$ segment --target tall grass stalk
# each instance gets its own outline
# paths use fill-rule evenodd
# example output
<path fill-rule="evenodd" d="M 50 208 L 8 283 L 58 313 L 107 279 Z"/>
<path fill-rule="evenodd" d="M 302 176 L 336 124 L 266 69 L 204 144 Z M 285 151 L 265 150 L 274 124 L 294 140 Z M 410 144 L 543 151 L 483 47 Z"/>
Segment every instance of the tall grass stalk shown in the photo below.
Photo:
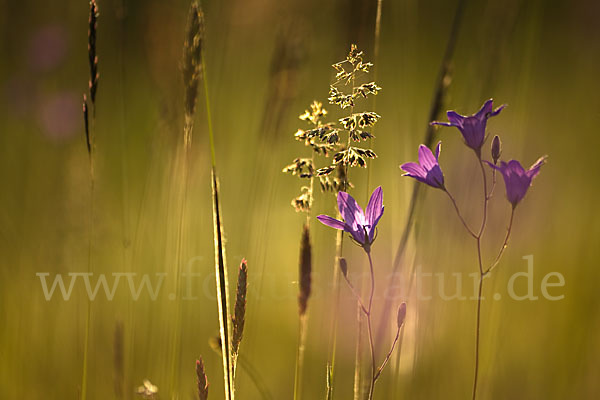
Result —
<path fill-rule="evenodd" d="M 327 385 L 326 400 L 333 400 L 335 375 L 335 367 L 337 344 L 337 336 L 340 302 L 340 283 L 339 264 L 343 254 L 343 232 L 341 231 L 336 232 L 335 257 L 333 268 L 332 281 L 334 301 L 334 305 L 332 311 L 329 346 L 329 359 L 327 369 Z M 341 215 L 338 211 L 336 218 L 341 219 Z"/>
<path fill-rule="evenodd" d="M 94 118 L 92 117 L 90 122 L 86 97 L 84 94 L 83 108 L 89 163 L 89 171 L 90 193 L 88 224 L 89 224 L 88 241 L 87 274 L 90 274 L 92 270 L 92 250 L 94 226 L 94 200 L 95 196 L 94 161 L 93 153 L 94 146 L 93 142 Z M 87 395 L 87 371 L 89 352 L 89 343 L 91 316 L 91 300 L 88 296 L 86 306 L 86 314 L 84 340 L 84 350 L 82 370 L 82 378 L 80 399 L 85 400 Z"/>
<path fill-rule="evenodd" d="M 445 98 L 451 82 L 451 66 L 455 48 L 463 17 L 466 0 L 460 0 L 457 6 L 445 50 L 440 66 L 428 116 L 428 122 L 436 120 L 442 111 Z M 421 198 L 421 185 L 415 182 L 413 188 L 407 212 L 407 217 L 398 246 L 395 253 L 391 277 L 387 286 L 388 291 L 395 286 L 398 273 L 401 266 L 411 233 L 413 228 L 419 202 Z M 381 340 L 387 329 L 387 322 L 392 311 L 391 302 L 394 296 L 385 296 L 384 308 L 377 332 L 377 343 L 381 343 Z M 423 142 L 429 148 L 434 140 L 435 131 L 431 125 L 427 124 Z M 400 358 L 405 329 L 402 327 L 396 357 Z M 414 277 L 414 262 L 409 276 L 409 290 L 411 290 Z"/>
<path fill-rule="evenodd" d="M 357 302 L 357 320 L 358 324 L 357 333 L 355 355 L 354 388 L 354 400 L 360 400 L 361 378 L 361 357 L 362 353 L 361 349 L 362 331 L 362 320 L 363 314 Z M 374 65 L 372 69 L 374 81 L 377 82 L 378 74 L 378 67 L 377 69 L 380 47 L 381 21 L 383 0 L 377 0 L 376 15 L 374 33 L 374 44 L 373 61 Z M 367 174 L 365 188 L 365 201 L 368 201 L 371 192 L 370 188 L 371 180 L 371 160 L 367 160 Z M 373 96 L 371 108 L 373 112 L 376 112 L 376 106 L 377 96 Z M 372 136 L 369 140 L 369 148 L 374 148 L 374 139 Z M 373 126 L 371 132 L 374 137 L 375 126 Z"/>
<path fill-rule="evenodd" d="M 94 227 L 94 193 L 95 189 L 94 168 L 94 154 L 95 134 L 96 96 L 99 78 L 98 67 L 98 58 L 96 50 L 97 26 L 97 20 L 99 16 L 98 8 L 95 0 L 91 0 L 89 4 L 88 37 L 88 57 L 90 72 L 89 82 L 88 86 L 92 109 L 92 116 L 90 120 L 86 95 L 84 95 L 83 102 L 83 111 L 86 143 L 89 159 L 90 195 L 88 251 L 87 273 L 91 275 L 92 267 L 92 247 Z M 87 399 L 87 383 L 90 329 L 91 319 L 91 300 L 88 296 L 87 301 L 84 346 L 84 351 L 82 371 L 81 393 L 80 398 L 83 400 Z"/>
<path fill-rule="evenodd" d="M 224 378 L 225 400 L 234 400 L 233 367 L 231 361 L 231 326 L 229 312 L 229 287 L 226 263 L 225 248 L 219 192 L 219 184 L 216 169 L 216 161 L 214 139 L 214 133 L 212 123 L 208 82 L 204 54 L 202 54 L 202 58 L 203 81 L 207 119 L 208 125 L 211 161 L 211 171 L 214 237 L 216 287 L 217 295 L 223 366 Z"/>
<path fill-rule="evenodd" d="M 172 398 L 178 399 L 178 379 L 180 344 L 181 296 L 181 267 L 183 247 L 184 228 L 186 217 L 186 204 L 188 185 L 189 154 L 191 147 L 198 87 L 202 72 L 201 54 L 204 31 L 204 21 L 202 11 L 197 3 L 193 2 L 190 7 L 187 30 L 183 50 L 182 76 L 185 87 L 183 141 L 183 159 L 179 165 L 180 183 L 182 190 L 180 200 L 177 239 L 175 258 L 175 289 L 176 303 L 174 333 L 171 344 L 170 361 L 170 391 Z"/>
<path fill-rule="evenodd" d="M 377 67 L 380 49 L 381 22 L 382 8 L 383 0 L 377 0 L 376 18 L 375 22 L 374 39 L 374 46 L 373 61 L 374 65 L 372 69 L 374 81 L 377 82 L 378 74 L 377 75 L 378 69 Z M 367 175 L 365 189 L 365 200 L 368 201 L 370 193 L 371 169 L 367 167 Z M 376 106 L 377 96 L 372 97 L 372 104 L 371 109 L 376 113 Z M 369 138 L 369 148 L 373 148 L 374 138 Z M 374 126 L 370 132 L 374 135 L 375 128 Z M 370 166 L 372 160 L 367 160 L 367 165 Z"/>

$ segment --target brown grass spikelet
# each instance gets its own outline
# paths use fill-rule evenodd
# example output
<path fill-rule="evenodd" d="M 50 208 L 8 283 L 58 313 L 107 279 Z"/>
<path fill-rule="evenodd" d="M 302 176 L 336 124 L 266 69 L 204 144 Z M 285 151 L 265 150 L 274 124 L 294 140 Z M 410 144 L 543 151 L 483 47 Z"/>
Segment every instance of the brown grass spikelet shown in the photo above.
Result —
<path fill-rule="evenodd" d="M 195 111 L 199 83 L 202 72 L 202 46 L 204 38 L 204 15 L 200 7 L 197 2 L 193 2 L 190 8 L 186 35 L 183 52 L 182 72 L 185 89 L 185 98 L 184 102 L 186 125 L 190 125 Z M 188 135 L 185 137 L 186 143 L 190 143 L 191 139 L 191 129 Z"/>
<path fill-rule="evenodd" d="M 97 20 L 99 16 L 98 6 L 97 5 L 96 0 L 91 0 L 90 3 L 89 24 L 88 31 L 88 53 L 90 72 L 89 88 L 91 103 L 95 108 L 95 101 L 99 78 L 98 67 L 98 57 L 96 51 L 97 27 Z"/>
<path fill-rule="evenodd" d="M 83 104 L 82 102 L 83 110 L 84 123 L 85 131 L 85 135 L 88 154 L 91 156 L 92 149 L 90 133 L 89 122 L 89 117 L 87 99 L 87 97 L 84 93 L 83 98 Z"/>
<path fill-rule="evenodd" d="M 203 360 L 201 356 L 196 362 L 196 370 L 197 382 L 198 396 L 200 400 L 208 400 L 208 395 L 209 383 L 206 375 Z"/>
<path fill-rule="evenodd" d="M 300 316 L 303 316 L 306 312 L 311 291 L 312 254 L 312 249 L 310 239 L 310 233 L 308 224 L 304 224 L 303 229 L 300 251 L 299 268 L 299 296 L 298 294 L 299 312 Z"/>
<path fill-rule="evenodd" d="M 239 350 L 239 346 L 242 339 L 245 319 L 247 284 L 247 263 L 245 259 L 242 259 L 239 269 L 236 296 L 236 300 L 234 310 L 234 314 L 232 317 L 232 357 L 236 360 Z"/>

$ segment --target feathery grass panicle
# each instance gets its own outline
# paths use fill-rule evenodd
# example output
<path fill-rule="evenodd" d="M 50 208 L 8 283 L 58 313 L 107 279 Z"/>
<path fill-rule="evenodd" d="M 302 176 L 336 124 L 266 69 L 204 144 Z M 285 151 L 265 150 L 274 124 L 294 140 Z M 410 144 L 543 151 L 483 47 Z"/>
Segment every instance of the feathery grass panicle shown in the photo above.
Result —
<path fill-rule="evenodd" d="M 117 321 L 115 325 L 114 338 L 114 391 L 116 399 L 123 399 L 124 375 L 124 337 L 123 324 L 121 321 Z"/>
<path fill-rule="evenodd" d="M 184 102 L 185 114 L 185 135 L 184 142 L 188 147 L 191 143 L 191 133 L 196 105 L 199 84 L 202 73 L 202 47 L 204 39 L 204 15 L 197 2 L 193 2 L 190 7 L 186 37 L 184 44 L 183 54 L 182 71 L 185 90 L 185 98 Z"/>
<path fill-rule="evenodd" d="M 205 372 L 204 363 L 202 357 L 198 357 L 200 358 L 196 361 L 196 365 L 197 387 L 199 400 L 207 400 L 208 398 L 209 383 Z"/>
<path fill-rule="evenodd" d="M 231 348 L 232 366 L 233 374 L 232 379 L 234 378 L 237 364 L 237 360 L 239 352 L 239 347 L 242 339 L 245 320 L 247 284 L 247 276 L 248 272 L 246 259 L 242 259 L 239 269 L 236 296 L 236 300 L 234 308 L 234 314 L 232 317 L 232 343 Z"/>
<path fill-rule="evenodd" d="M 88 53 L 90 73 L 89 86 L 90 97 L 92 105 L 95 111 L 95 102 L 98 85 L 99 76 L 98 69 L 98 57 L 96 51 L 97 27 L 97 20 L 99 16 L 99 13 L 96 0 L 91 0 L 90 3 L 89 22 L 88 33 Z"/>
<path fill-rule="evenodd" d="M 304 224 L 303 229 L 300 251 L 299 274 L 299 293 L 298 297 L 299 309 L 299 316 L 304 316 L 307 310 L 308 302 L 311 292 L 312 255 L 312 248 L 310 240 L 310 232 L 308 224 Z"/>
<path fill-rule="evenodd" d="M 213 210 L 214 245 L 215 251 L 215 270 L 219 317 L 220 329 L 220 336 L 222 347 L 222 354 L 224 375 L 225 393 L 226 400 L 233 399 L 234 395 L 233 393 L 231 351 L 229 306 L 228 279 L 225 252 L 225 245 L 222 224 L 222 218 L 220 209 L 219 190 L 219 186 L 215 168 L 211 168 L 212 188 Z"/>
<path fill-rule="evenodd" d="M 353 142 L 366 141 L 374 137 L 367 129 L 371 128 L 376 124 L 380 117 L 377 113 L 370 111 L 355 113 L 354 109 L 358 99 L 365 99 L 371 95 L 377 95 L 381 88 L 373 81 L 360 84 L 356 82 L 370 72 L 373 63 L 363 61 L 363 52 L 358 50 L 356 45 L 352 44 L 346 59 L 332 65 L 336 72 L 335 82 L 330 85 L 328 103 L 337 105 L 343 110 L 350 108 L 350 114 L 338 120 L 340 124 L 329 124 L 329 131 L 319 132 L 319 139 L 336 147 L 332 165 L 317 170 L 316 176 L 326 176 L 332 173 L 338 164 L 342 164 L 347 171 L 349 167 L 354 167 L 358 166 L 366 168 L 368 159 L 373 159 L 377 157 L 373 150 L 354 145 Z M 344 147 L 341 142 L 340 135 L 344 131 L 347 135 L 347 142 Z M 349 185 L 344 181 L 344 190 Z"/>

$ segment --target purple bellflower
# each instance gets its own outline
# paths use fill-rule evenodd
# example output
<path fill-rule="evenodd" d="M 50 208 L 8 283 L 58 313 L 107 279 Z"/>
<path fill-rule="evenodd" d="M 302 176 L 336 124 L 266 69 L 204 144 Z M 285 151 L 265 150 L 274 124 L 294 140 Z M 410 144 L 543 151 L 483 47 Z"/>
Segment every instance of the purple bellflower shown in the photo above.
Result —
<path fill-rule="evenodd" d="M 408 176 L 433 187 L 445 190 L 444 181 L 444 177 L 438 162 L 441 149 L 441 141 L 436 145 L 435 157 L 430 149 L 424 145 L 420 145 L 418 153 L 419 159 L 419 163 L 410 162 L 401 165 L 400 168 L 406 172 L 403 176 Z"/>
<path fill-rule="evenodd" d="M 508 162 L 501 161 L 499 166 L 493 164 L 487 161 L 486 162 L 490 167 L 500 171 L 503 176 L 505 184 L 507 198 L 514 208 L 523 199 L 532 183 L 532 181 L 538 174 L 542 165 L 546 162 L 547 156 L 542 156 L 526 171 L 519 162 L 515 160 L 511 160 Z"/>
<path fill-rule="evenodd" d="M 337 196 L 338 208 L 341 215 L 344 221 L 340 221 L 327 215 L 319 215 L 317 218 L 320 222 L 330 227 L 350 233 L 355 241 L 368 253 L 370 252 L 370 247 L 375 238 L 375 234 L 376 226 L 384 212 L 382 188 L 378 186 L 372 194 L 366 209 L 366 214 L 351 195 L 345 192 L 340 191 Z"/>
<path fill-rule="evenodd" d="M 447 115 L 449 122 L 441 122 L 435 121 L 430 123 L 433 125 L 452 126 L 458 128 L 463 136 L 466 145 L 474 150 L 480 156 L 480 150 L 485 140 L 485 133 L 487 120 L 491 117 L 498 115 L 506 105 L 503 105 L 493 110 L 493 99 L 488 99 L 478 112 L 470 116 L 463 116 L 454 111 L 448 111 Z"/>

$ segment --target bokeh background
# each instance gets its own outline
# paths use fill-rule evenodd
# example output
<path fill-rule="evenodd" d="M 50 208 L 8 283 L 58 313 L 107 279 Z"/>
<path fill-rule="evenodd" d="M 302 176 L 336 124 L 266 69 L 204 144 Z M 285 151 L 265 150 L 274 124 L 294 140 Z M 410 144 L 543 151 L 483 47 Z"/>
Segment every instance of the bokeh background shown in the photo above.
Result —
<path fill-rule="evenodd" d="M 223 396 L 221 358 L 208 342 L 218 333 L 214 278 L 208 135 L 204 97 L 198 101 L 184 228 L 183 262 L 199 275 L 188 282 L 197 299 L 184 301 L 180 329 L 174 327 L 173 277 L 181 182 L 177 180 L 183 121 L 183 85 L 179 68 L 189 1 L 99 0 L 98 52 L 100 77 L 96 115 L 95 193 L 92 206 L 81 106 L 82 95 L 87 89 L 87 1 L 66 0 L 55 2 L 1 0 L 0 5 L 0 274 L 0 399 L 75 399 L 80 391 L 87 301 L 82 281 L 77 282 L 69 302 L 56 295 L 46 302 L 37 273 L 64 274 L 87 271 L 89 234 L 92 240 L 91 268 L 94 273 L 168 274 L 156 302 L 144 293 L 134 302 L 123 279 L 112 302 L 101 293 L 91 305 L 88 399 L 116 398 L 115 382 L 127 399 L 146 378 L 158 386 L 160 399 L 170 398 L 168 366 L 173 335 L 181 335 L 179 398 L 192 398 L 195 390 L 194 360 L 203 355 L 211 384 L 211 399 Z M 457 1 L 383 0 L 379 57 L 373 60 L 376 0 L 203 1 L 206 18 L 205 52 L 231 282 L 242 256 L 248 259 L 250 279 L 245 336 L 241 348 L 245 366 L 238 371 L 238 398 L 262 399 L 255 383 L 263 384 L 275 399 L 292 398 L 297 336 L 298 247 L 304 215 L 295 213 L 290 204 L 302 182 L 281 172 L 282 167 L 308 151 L 292 137 L 303 124 L 297 117 L 314 99 L 325 101 L 334 72 L 330 65 L 344 58 L 353 42 L 376 64 L 377 83 L 383 88 L 374 105 L 370 100 L 359 105 L 383 116 L 375 129 L 374 149 L 379 157 L 370 166 L 370 188 L 365 170 L 352 170 L 353 194 L 362 204 L 375 185 L 383 185 L 386 210 L 373 251 L 377 277 L 376 315 L 382 315 L 382 296 L 406 219 L 413 182 L 402 177 L 398 165 L 415 159 L 427 127 L 429 110 Z M 490 133 L 502 135 L 505 159 L 516 158 L 528 166 L 545 153 L 551 157 L 518 210 L 513 235 L 505 257 L 484 288 L 488 298 L 483 305 L 480 399 L 594 399 L 600 391 L 600 322 L 597 257 L 600 226 L 597 208 L 600 42 L 600 2 L 543 0 L 466 1 L 451 68 L 452 81 L 443 106 L 468 115 L 490 97 L 509 106 L 488 124 Z M 377 399 L 464 399 L 471 395 L 475 301 L 443 301 L 435 293 L 431 300 L 417 300 L 411 274 L 419 266 L 423 272 L 463 273 L 465 292 L 472 284 L 467 274 L 477 271 L 475 248 L 440 191 L 423 190 L 414 231 L 400 269 L 399 294 L 393 303 L 409 302 L 401 358 L 394 357 L 375 390 Z M 313 222 L 314 294 L 310 301 L 303 389 L 305 399 L 324 398 L 333 304 L 332 279 L 335 235 L 332 230 Z M 447 181 L 470 223 L 480 219 L 480 176 L 473 156 L 464 146 L 457 131 L 443 127 L 435 136 L 445 142 L 441 158 Z M 352 397 L 356 334 L 356 307 L 346 287 L 341 288 L 335 384 L 336 399 Z M 564 276 L 566 286 L 550 290 L 563 300 L 514 301 L 504 294 L 511 274 L 526 270 L 526 255 L 534 255 L 533 291 L 539 296 L 543 275 L 557 271 Z M 490 259 L 501 241 L 509 211 L 501 182 L 492 205 L 484 253 Z M 345 253 L 354 277 L 366 268 L 364 255 L 346 240 Z M 314 213 L 335 213 L 334 196 L 317 194 Z M 123 373 L 115 363 L 115 338 L 122 343 Z M 395 327 L 393 318 L 377 356 L 381 358 Z M 520 279 L 515 291 L 525 293 L 528 285 Z M 504 296 L 499 302 L 491 299 L 496 291 Z M 331 117 L 341 116 L 330 105 Z"/>

